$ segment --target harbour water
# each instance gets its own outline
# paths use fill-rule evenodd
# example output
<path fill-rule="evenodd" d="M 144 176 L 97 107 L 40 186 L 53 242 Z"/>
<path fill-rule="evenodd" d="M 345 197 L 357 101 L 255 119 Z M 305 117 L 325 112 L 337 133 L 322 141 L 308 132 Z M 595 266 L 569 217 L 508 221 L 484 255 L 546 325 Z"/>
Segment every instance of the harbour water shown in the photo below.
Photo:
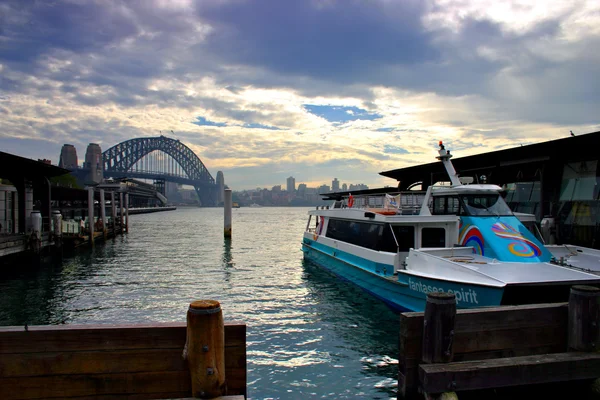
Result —
<path fill-rule="evenodd" d="M 395 399 L 397 386 L 398 316 L 381 303 L 348 283 L 341 282 L 317 267 L 303 262 L 300 243 L 307 219 L 307 208 L 241 208 L 233 210 L 233 236 L 230 241 L 223 238 L 223 209 L 181 208 L 175 211 L 132 216 L 129 234 L 92 249 L 82 250 L 64 260 L 63 265 L 44 265 L 39 268 L 16 267 L 0 274 L 0 325 L 80 324 L 97 323 L 135 323 L 184 321 L 189 302 L 200 299 L 215 299 L 221 302 L 225 319 L 245 322 L 248 327 L 248 399 L 299 399 L 320 398 L 343 399 Z"/>

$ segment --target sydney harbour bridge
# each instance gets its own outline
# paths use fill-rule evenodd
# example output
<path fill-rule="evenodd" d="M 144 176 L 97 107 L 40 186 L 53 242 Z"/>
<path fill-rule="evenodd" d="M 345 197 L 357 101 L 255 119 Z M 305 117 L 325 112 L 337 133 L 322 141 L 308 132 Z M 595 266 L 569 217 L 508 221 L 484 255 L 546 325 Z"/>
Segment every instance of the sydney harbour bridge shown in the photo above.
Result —
<path fill-rule="evenodd" d="M 215 180 L 197 155 L 189 148 L 178 140 L 162 136 L 157 137 L 137 138 L 122 142 L 110 148 L 102 153 L 102 161 L 104 177 L 121 178 L 132 178 L 152 180 L 156 182 L 173 182 L 193 186 L 202 206 L 217 206 L 217 186 Z"/>

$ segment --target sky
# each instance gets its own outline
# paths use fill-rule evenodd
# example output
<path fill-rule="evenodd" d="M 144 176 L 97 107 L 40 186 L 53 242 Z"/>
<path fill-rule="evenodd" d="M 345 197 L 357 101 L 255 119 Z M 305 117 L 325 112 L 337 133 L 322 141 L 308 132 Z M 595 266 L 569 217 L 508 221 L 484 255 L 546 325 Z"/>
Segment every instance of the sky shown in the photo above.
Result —
<path fill-rule="evenodd" d="M 441 139 L 456 157 L 540 142 L 600 130 L 600 1 L 434 0 L 171 0 L 0 0 L 0 150 L 30 158 L 47 158 L 57 163 L 63 143 L 75 144 L 81 161 L 88 143 L 97 143 L 105 150 L 129 138 L 165 135 L 182 141 L 196 153 L 214 177 L 221 169 L 230 188 L 240 190 L 284 184 L 289 175 L 312 188 L 338 178 L 341 182 L 366 184 L 372 187 L 396 184 L 378 172 L 435 161 L 436 145 Z"/>

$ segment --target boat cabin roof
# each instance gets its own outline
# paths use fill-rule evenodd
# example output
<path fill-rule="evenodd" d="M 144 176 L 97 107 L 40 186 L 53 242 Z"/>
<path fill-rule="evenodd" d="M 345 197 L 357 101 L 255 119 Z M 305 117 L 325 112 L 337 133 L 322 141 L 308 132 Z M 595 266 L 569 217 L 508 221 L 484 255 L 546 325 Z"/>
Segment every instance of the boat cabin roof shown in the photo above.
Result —
<path fill-rule="evenodd" d="M 354 196 L 377 195 L 379 194 L 382 195 L 389 193 L 399 193 L 398 189 L 395 187 L 382 187 L 384 188 L 379 188 L 363 190 L 348 191 L 338 192 L 333 192 L 320 194 L 323 200 L 341 200 L 349 197 L 350 194 Z"/>
<path fill-rule="evenodd" d="M 492 194 L 496 194 L 503 190 L 500 186 L 490 184 L 471 184 L 467 185 L 447 186 L 432 186 L 432 196 L 452 195 L 475 194 L 487 193 Z"/>

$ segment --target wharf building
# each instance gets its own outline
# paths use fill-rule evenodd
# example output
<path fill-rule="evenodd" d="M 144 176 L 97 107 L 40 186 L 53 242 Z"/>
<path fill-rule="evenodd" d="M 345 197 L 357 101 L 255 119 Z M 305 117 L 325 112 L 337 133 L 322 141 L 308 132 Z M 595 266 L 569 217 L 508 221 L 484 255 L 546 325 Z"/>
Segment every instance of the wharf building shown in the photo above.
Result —
<path fill-rule="evenodd" d="M 504 189 L 505 200 L 514 212 L 534 214 L 538 223 L 545 222 L 551 231 L 550 242 L 554 241 L 559 244 L 570 244 L 600 249 L 600 154 L 599 149 L 600 131 L 529 145 L 487 153 L 453 159 L 453 165 L 461 177 L 473 177 L 475 183 L 487 183 L 499 185 Z M 449 180 L 442 163 L 438 162 L 382 172 L 379 174 L 398 180 L 398 190 L 407 190 L 420 184 L 423 190 L 436 183 Z"/>

